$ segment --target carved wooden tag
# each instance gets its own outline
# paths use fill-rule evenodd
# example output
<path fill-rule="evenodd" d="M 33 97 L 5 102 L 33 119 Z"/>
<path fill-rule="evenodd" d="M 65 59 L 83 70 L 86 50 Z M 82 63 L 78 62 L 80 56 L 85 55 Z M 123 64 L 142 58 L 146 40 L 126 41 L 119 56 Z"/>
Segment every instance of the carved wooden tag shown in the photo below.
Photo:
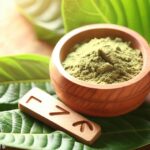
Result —
<path fill-rule="evenodd" d="M 100 126 L 77 113 L 72 110 L 60 101 L 56 99 L 47 93 L 37 88 L 34 88 L 28 92 L 24 97 L 20 99 L 19 104 L 19 108 L 23 111 L 34 117 L 39 120 L 53 127 L 53 128 L 61 130 L 66 132 L 77 138 L 78 140 L 87 144 L 91 144 L 99 137 L 101 129 Z"/>

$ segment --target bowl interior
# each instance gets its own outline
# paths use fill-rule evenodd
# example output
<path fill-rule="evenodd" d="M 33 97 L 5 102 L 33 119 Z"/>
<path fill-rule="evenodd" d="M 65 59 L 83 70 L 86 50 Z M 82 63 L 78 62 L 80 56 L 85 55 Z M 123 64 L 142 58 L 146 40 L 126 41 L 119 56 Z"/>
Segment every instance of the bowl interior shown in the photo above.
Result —
<path fill-rule="evenodd" d="M 114 38 L 119 37 L 125 41 L 129 42 L 132 44 L 130 45 L 132 48 L 139 49 L 142 51 L 143 48 L 141 46 L 139 42 L 135 36 L 128 33 L 127 32 L 115 29 L 103 28 L 97 28 L 95 29 L 91 29 L 83 31 L 80 31 L 82 32 L 76 34 L 73 36 L 68 38 L 68 39 L 64 44 L 61 49 L 60 54 L 60 58 L 61 62 L 64 60 L 68 53 L 69 53 L 73 50 L 73 46 L 77 44 L 81 44 L 80 43 L 89 41 L 90 39 L 97 38 L 102 38 L 109 37 L 113 39 Z"/>

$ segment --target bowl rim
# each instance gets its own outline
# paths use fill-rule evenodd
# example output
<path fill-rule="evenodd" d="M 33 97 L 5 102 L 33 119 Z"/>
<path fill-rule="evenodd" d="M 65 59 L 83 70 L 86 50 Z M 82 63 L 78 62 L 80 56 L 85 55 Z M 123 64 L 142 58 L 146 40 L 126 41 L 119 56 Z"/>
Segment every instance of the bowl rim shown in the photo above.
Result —
<path fill-rule="evenodd" d="M 93 25 L 88 25 L 77 28 L 69 32 L 60 39 L 56 45 L 52 53 L 52 62 L 63 77 L 72 82 L 78 85 L 89 88 L 100 89 L 114 89 L 128 86 L 136 83 L 137 82 L 138 82 L 150 72 L 150 70 L 147 68 L 150 68 L 150 48 L 146 40 L 138 33 L 126 27 L 118 25 L 110 24 L 91 24 Z M 82 34 L 82 32 L 88 32 L 88 30 L 92 30 L 95 29 L 111 29 L 121 31 L 122 33 L 126 33 L 135 39 L 140 45 L 143 58 L 143 65 L 142 69 L 139 73 L 138 75 L 137 75 L 133 78 L 127 81 L 118 83 L 108 84 L 96 84 L 87 82 L 76 78 L 68 73 L 64 68 L 60 60 L 60 53 L 63 46 L 68 40 L 75 36 L 79 34 Z"/>

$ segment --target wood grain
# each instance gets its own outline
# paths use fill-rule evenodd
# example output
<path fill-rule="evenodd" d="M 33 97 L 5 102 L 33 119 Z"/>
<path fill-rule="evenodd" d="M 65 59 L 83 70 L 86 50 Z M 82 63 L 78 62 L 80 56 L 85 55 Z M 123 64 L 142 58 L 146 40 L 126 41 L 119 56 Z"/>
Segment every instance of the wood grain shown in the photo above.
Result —
<path fill-rule="evenodd" d="M 100 126 L 77 113 L 72 110 L 67 106 L 59 100 L 56 99 L 47 93 L 37 88 L 33 88 L 19 100 L 19 108 L 24 112 L 25 112 L 35 118 L 54 128 L 55 129 L 63 131 L 70 134 L 81 142 L 82 142 L 89 145 L 94 143 L 97 138 L 99 137 L 101 130 Z"/>

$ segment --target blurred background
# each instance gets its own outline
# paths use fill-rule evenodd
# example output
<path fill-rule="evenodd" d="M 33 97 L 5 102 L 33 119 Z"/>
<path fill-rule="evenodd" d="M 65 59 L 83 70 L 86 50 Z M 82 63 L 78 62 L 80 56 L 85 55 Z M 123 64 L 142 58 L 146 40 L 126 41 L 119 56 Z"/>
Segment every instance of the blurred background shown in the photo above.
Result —
<path fill-rule="evenodd" d="M 32 26 L 31 23 L 29 23 L 27 19 L 26 19 L 17 11 L 15 3 L 13 0 L 0 0 L 0 53 L 1 57 L 3 55 L 19 54 L 28 53 L 35 53 L 45 55 L 50 55 L 53 46 L 52 46 L 44 41 L 40 40 L 37 39 L 37 36 L 36 36 Z"/>

